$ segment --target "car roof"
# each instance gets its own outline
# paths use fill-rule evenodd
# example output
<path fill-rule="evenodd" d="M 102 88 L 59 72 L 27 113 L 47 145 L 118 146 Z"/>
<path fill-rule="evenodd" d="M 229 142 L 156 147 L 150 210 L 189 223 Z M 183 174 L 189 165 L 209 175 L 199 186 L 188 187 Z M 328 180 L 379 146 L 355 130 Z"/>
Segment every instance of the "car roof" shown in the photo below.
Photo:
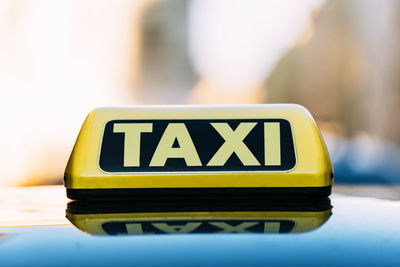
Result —
<path fill-rule="evenodd" d="M 115 264 L 123 266 L 128 265 L 150 266 L 155 265 L 188 265 L 192 266 L 217 265 L 295 265 L 315 264 L 332 265 L 359 265 L 363 264 L 374 265 L 399 265 L 400 231 L 398 224 L 400 217 L 400 206 L 398 188 L 378 187 L 374 190 L 368 187 L 364 190 L 360 187 L 337 187 L 336 192 L 331 196 L 332 216 L 322 225 L 314 230 L 296 234 L 232 233 L 181 234 L 163 235 L 124 235 L 102 236 L 85 233 L 73 226 L 65 217 L 67 200 L 61 186 L 2 189 L 0 208 L 3 214 L 12 207 L 22 214 L 31 214 L 30 221 L 24 216 L 12 218 L 15 214 L 1 217 L 0 240 L 0 253 L 2 264 L 9 265 L 24 265 L 34 263 L 38 265 L 108 265 Z M 4 196 L 11 193 L 17 197 L 7 203 Z M 373 197 L 368 197 L 368 191 L 381 192 Z M 14 204 L 10 203 L 19 197 L 27 199 Z M 33 199 L 32 203 L 28 199 Z"/>

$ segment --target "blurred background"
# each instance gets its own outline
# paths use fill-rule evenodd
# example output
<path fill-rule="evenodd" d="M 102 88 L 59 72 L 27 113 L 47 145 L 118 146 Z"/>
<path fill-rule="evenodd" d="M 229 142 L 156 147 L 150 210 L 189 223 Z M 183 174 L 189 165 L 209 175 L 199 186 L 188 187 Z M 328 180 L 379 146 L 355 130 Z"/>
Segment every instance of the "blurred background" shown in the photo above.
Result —
<path fill-rule="evenodd" d="M 0 132 L 0 185 L 38 185 L 62 183 L 63 172 L 79 130 L 87 113 L 97 107 L 110 105 L 296 103 L 303 105 L 312 113 L 322 131 L 334 164 L 336 182 L 400 184 L 400 29 L 400 0 L 279 0 L 242 1 L 182 0 L 118 0 L 114 1 L 40 0 L 1 0 L 0 5 L 0 102 L 1 125 Z"/>

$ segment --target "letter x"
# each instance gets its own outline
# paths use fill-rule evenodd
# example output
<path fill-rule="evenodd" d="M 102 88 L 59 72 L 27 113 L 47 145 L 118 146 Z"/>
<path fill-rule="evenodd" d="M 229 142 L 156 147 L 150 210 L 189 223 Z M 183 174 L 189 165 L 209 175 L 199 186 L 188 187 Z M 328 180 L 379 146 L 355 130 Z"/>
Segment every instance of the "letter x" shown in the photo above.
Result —
<path fill-rule="evenodd" d="M 234 152 L 240 160 L 244 166 L 257 166 L 261 165 L 249 149 L 243 142 L 245 138 L 249 133 L 256 125 L 256 122 L 243 122 L 234 130 L 226 123 L 211 123 L 211 124 L 221 136 L 225 141 L 225 142 L 214 155 L 208 163 L 207 166 L 223 166 Z"/>
<path fill-rule="evenodd" d="M 240 225 L 233 226 L 228 224 L 224 222 L 209 222 L 209 224 L 217 227 L 223 230 L 219 233 L 246 233 L 248 232 L 246 229 L 255 225 L 259 223 L 257 222 L 245 222 L 238 224 Z"/>

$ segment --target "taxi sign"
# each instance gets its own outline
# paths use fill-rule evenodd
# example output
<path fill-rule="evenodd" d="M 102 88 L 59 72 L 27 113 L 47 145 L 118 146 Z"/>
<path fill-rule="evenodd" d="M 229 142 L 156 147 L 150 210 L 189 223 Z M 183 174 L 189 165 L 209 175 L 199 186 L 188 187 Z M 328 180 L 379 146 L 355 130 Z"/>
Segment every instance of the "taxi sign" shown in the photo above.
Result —
<path fill-rule="evenodd" d="M 147 106 L 124 108 L 102 108 L 92 111 L 85 120 L 76 142 L 65 172 L 65 184 L 67 188 L 67 194 L 71 199 L 159 194 L 250 193 L 273 195 L 313 194 L 329 196 L 333 179 L 333 174 L 330 159 L 316 124 L 307 110 L 299 105 L 287 104 L 270 104 L 264 105 L 211 106 Z"/>

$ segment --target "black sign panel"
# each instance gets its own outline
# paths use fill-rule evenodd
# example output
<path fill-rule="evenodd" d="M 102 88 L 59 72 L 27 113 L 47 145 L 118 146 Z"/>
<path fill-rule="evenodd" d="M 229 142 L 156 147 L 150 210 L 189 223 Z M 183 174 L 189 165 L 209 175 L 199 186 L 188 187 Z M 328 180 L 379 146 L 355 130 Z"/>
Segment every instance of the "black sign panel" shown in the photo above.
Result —
<path fill-rule="evenodd" d="M 144 234 L 167 234 L 190 233 L 289 233 L 293 230 L 295 223 L 290 220 L 237 220 L 195 221 L 182 221 L 179 220 L 175 221 L 129 221 L 109 222 L 102 224 L 103 230 L 109 235 Z"/>
<path fill-rule="evenodd" d="M 295 165 L 296 161 L 293 138 L 290 123 L 282 119 L 241 119 L 239 120 L 114 120 L 107 123 L 104 131 L 100 154 L 99 165 L 102 170 L 109 172 L 168 172 L 193 171 L 283 171 L 292 169 Z M 266 125 L 278 126 L 278 136 L 276 141 L 278 153 L 274 156 L 279 158 L 279 164 L 266 164 L 266 143 L 269 138 L 266 134 Z M 126 143 L 135 144 L 135 148 L 125 152 Z M 160 155 L 169 144 L 171 155 Z M 188 156 L 173 156 L 175 150 Z M 161 164 L 156 159 L 165 156 L 164 160 Z M 132 158 L 128 164 L 125 159 L 128 155 Z M 141 125 L 141 129 L 135 130 L 135 125 Z M 128 134 L 128 127 L 134 131 Z M 174 141 L 169 141 L 175 135 L 177 135 Z M 138 154 L 136 161 L 132 159 Z M 126 140 L 132 137 L 136 140 Z M 215 157 L 219 160 L 212 161 Z M 163 151 L 160 147 L 164 147 Z"/>

